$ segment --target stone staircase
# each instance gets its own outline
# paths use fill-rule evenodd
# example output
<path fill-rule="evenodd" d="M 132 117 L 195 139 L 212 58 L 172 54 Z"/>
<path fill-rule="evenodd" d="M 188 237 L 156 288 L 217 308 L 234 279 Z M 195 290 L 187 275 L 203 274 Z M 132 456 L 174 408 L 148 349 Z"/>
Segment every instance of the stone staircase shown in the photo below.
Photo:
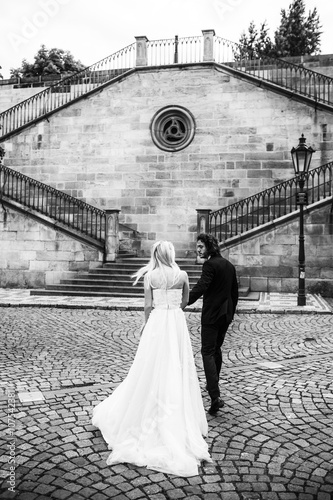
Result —
<path fill-rule="evenodd" d="M 135 286 L 132 285 L 133 281 L 131 275 L 148 262 L 149 259 L 133 257 L 123 257 L 116 262 L 104 264 L 103 267 L 92 270 L 75 278 L 61 280 L 59 285 L 47 285 L 45 289 L 35 289 L 30 291 L 30 295 L 46 295 L 53 296 L 60 295 L 94 297 L 108 297 L 139 298 L 144 296 L 143 279 Z M 200 277 L 202 268 L 201 264 L 196 264 L 193 259 L 177 259 L 177 262 L 181 269 L 186 271 L 189 277 L 190 287 L 191 289 Z M 246 279 L 241 278 L 239 284 L 239 293 L 241 297 L 247 297 L 250 290 Z"/>

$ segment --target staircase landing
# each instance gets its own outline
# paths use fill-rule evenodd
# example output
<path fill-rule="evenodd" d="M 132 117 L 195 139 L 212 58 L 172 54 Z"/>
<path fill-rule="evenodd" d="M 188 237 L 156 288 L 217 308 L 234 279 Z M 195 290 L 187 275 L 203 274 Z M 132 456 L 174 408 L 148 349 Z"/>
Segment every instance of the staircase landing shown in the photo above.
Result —
<path fill-rule="evenodd" d="M 81 297 L 55 296 L 45 295 L 40 297 L 36 295 L 31 296 L 28 289 L 0 289 L 0 307 L 33 307 L 85 309 L 128 311 L 143 311 L 143 302 L 142 298 L 131 298 Z M 329 314 L 333 314 L 333 299 L 324 299 L 319 295 L 307 294 L 306 298 L 307 302 L 306 306 L 297 306 L 297 293 L 275 293 L 259 292 L 257 300 L 251 300 L 240 298 L 237 308 L 237 313 L 265 313 L 269 314 L 276 313 L 288 313 L 311 314 L 316 313 Z M 186 307 L 185 311 L 190 312 L 200 312 L 201 301 L 199 300 L 195 304 Z"/>

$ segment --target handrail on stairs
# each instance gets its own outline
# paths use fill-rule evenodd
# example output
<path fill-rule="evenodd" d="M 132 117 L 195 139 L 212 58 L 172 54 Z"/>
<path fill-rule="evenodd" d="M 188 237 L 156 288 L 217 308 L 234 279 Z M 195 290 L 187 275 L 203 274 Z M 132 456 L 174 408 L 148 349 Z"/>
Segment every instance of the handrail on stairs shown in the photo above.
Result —
<path fill-rule="evenodd" d="M 104 257 L 106 261 L 115 261 L 119 250 L 119 209 L 102 210 L 52 187 L 3 165 L 0 158 L 0 204 L 6 199 L 18 203 L 27 209 L 31 209 L 91 238 L 100 243 L 104 249 Z M 198 210 L 198 232 L 210 232 L 223 241 L 272 221 L 296 211 L 296 200 L 297 176 L 228 206 L 213 211 L 209 210 Z M 306 175 L 305 190 L 307 192 L 309 205 L 332 196 L 333 161 L 309 171 Z"/>
<path fill-rule="evenodd" d="M 207 209 L 198 209 L 198 223 L 197 232 L 210 232 L 221 242 L 225 241 L 234 236 L 241 234 L 296 211 L 297 209 L 296 203 L 297 177 L 293 177 L 272 187 L 232 204 L 214 211 Z M 308 204 L 311 205 L 321 200 L 332 196 L 333 188 L 332 184 L 333 170 L 333 161 L 309 171 L 306 175 L 304 190 L 308 193 Z"/>
<path fill-rule="evenodd" d="M 0 113 L 0 137 L 12 132 L 59 108 L 97 88 L 124 72 L 134 67 L 135 49 L 135 43 L 128 46 L 82 70 L 58 81 L 52 85 L 37 93 L 25 100 Z"/>
<path fill-rule="evenodd" d="M 10 200 L 18 203 L 22 205 L 26 208 L 31 209 L 59 222 L 64 225 L 88 236 L 95 240 L 104 244 L 106 227 L 106 215 L 105 211 L 84 202 L 52 187 L 5 166 L 0 161 L 0 200 L 4 196 Z"/>
<path fill-rule="evenodd" d="M 217 36 L 214 37 L 215 61 L 228 66 L 240 72 L 246 73 L 258 78 L 258 79 L 274 83 L 279 86 L 301 95 L 322 103 L 333 105 L 333 78 L 304 67 L 302 64 L 296 64 L 283 59 L 273 57 L 263 54 L 256 56 L 251 55 L 242 45 Z"/>
<path fill-rule="evenodd" d="M 267 81 L 311 100 L 315 103 L 323 103 L 329 106 L 333 106 L 333 78 L 284 60 L 262 55 L 255 57 L 247 52 L 241 44 L 216 36 L 214 30 L 203 30 L 203 36 L 198 36 L 156 40 L 149 40 L 145 37 L 136 37 L 136 42 L 103 59 L 81 71 L 63 79 L 23 101 L 0 113 L 0 138 L 5 138 L 10 134 L 81 97 L 91 91 L 107 83 L 123 73 L 136 67 L 158 66 L 212 62 L 226 66 L 234 71 L 251 75 L 260 81 Z"/>
<path fill-rule="evenodd" d="M 3 165 L 0 156 L 0 205 L 7 201 L 16 203 L 27 211 L 31 210 L 55 222 L 54 227 L 59 230 L 70 229 L 73 236 L 75 231 L 76 237 L 80 235 L 84 242 L 99 248 L 103 253 L 105 262 L 115 261 L 119 252 L 119 209 L 110 209 L 102 210 L 72 196 Z M 83 239 L 82 235 L 89 237 Z M 42 221 L 47 222 L 42 217 Z"/>

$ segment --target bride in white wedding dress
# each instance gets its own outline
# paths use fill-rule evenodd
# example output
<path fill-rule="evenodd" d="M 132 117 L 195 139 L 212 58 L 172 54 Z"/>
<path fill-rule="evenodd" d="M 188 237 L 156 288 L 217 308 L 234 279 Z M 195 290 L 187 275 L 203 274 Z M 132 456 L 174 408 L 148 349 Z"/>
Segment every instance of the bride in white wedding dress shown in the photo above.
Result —
<path fill-rule="evenodd" d="M 180 270 L 175 261 L 175 251 L 171 242 L 159 241 L 153 245 L 150 263 L 135 274 L 135 284 L 144 274 L 145 306 L 145 324 L 137 351 L 132 365 L 124 381 L 115 389 L 111 395 L 94 408 L 92 421 L 93 425 L 99 428 L 111 452 L 106 464 L 128 463 L 179 476 L 188 477 L 198 475 L 198 466 L 201 461 L 212 461 L 208 452 L 208 447 L 203 437 L 207 435 L 208 427 L 195 366 L 189 334 L 183 310 L 188 303 L 189 287 L 187 272 Z"/>

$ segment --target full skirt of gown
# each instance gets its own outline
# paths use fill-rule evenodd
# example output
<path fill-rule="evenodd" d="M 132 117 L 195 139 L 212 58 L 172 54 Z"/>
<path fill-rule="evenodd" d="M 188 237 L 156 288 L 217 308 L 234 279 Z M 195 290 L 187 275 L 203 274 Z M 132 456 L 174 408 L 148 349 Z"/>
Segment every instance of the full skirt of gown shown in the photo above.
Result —
<path fill-rule="evenodd" d="M 207 444 L 203 438 L 208 433 L 208 427 L 195 366 L 189 334 L 183 309 L 178 308 L 157 308 L 153 309 L 143 331 L 135 357 L 127 376 L 111 395 L 94 408 L 92 421 L 93 425 L 99 428 L 111 452 L 107 460 L 107 464 L 129 463 L 155 470 L 184 477 L 198 475 L 198 466 L 202 460 L 211 462 Z"/>

